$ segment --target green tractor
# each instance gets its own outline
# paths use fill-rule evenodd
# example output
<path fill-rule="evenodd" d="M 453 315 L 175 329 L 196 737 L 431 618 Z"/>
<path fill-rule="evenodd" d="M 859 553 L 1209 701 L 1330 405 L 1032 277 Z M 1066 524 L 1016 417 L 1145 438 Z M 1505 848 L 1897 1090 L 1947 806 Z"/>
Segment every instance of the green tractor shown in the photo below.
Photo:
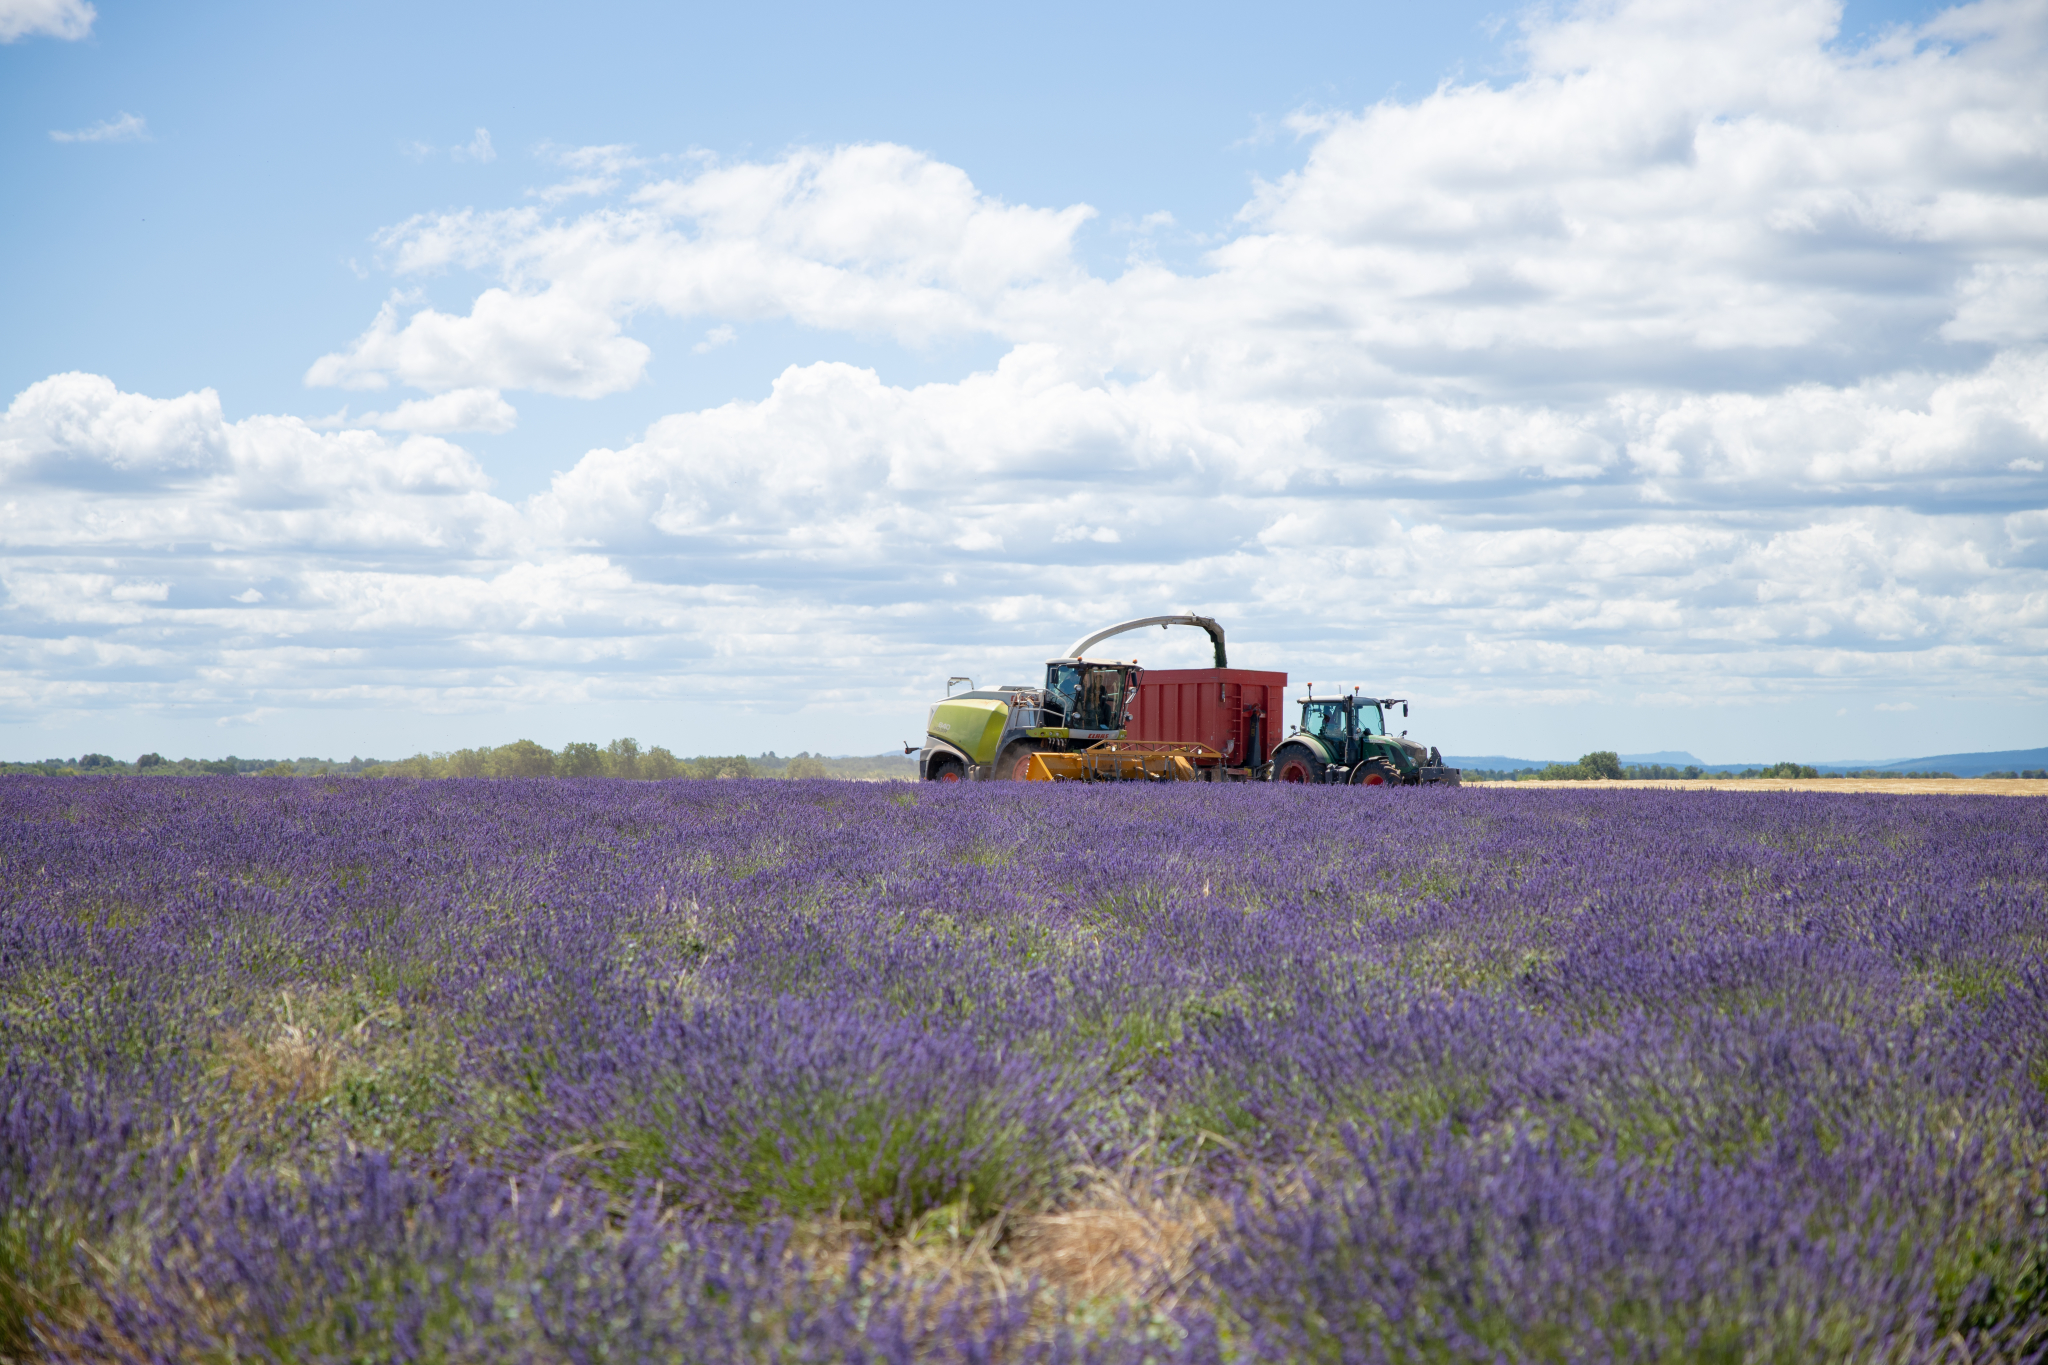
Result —
<path fill-rule="evenodd" d="M 1299 784 L 1344 784 L 1366 786 L 1460 783 L 1461 770 L 1444 766 L 1438 750 L 1388 732 L 1385 718 L 1388 708 L 1399 704 L 1403 718 L 1409 711 L 1405 698 L 1370 698 L 1354 693 L 1316 699 L 1310 683 L 1308 696 L 1301 699 L 1301 723 L 1274 752 L 1272 781 Z"/>

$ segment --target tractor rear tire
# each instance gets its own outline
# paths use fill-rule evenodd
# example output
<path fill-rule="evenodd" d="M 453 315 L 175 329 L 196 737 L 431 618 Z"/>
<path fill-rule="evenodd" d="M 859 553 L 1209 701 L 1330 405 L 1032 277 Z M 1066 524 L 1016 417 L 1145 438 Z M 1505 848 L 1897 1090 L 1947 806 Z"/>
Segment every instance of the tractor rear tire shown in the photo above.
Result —
<path fill-rule="evenodd" d="M 1384 758 L 1373 758 L 1360 763 L 1353 769 L 1350 779 L 1352 785 L 1365 786 L 1397 785 L 1400 781 L 1400 774 L 1393 764 Z"/>
<path fill-rule="evenodd" d="M 992 774 L 997 780 L 1028 781 L 1028 770 L 1031 758 L 1039 751 L 1036 746 L 1026 743 L 1017 743 L 1010 746 L 999 757 Z"/>
<path fill-rule="evenodd" d="M 947 754 L 933 758 L 927 768 L 927 780 L 937 782 L 960 782 L 965 780 L 965 771 L 958 759 Z"/>
<path fill-rule="evenodd" d="M 1273 779 L 1275 783 L 1316 785 L 1322 783 L 1324 765 L 1309 753 L 1299 749 L 1292 749 L 1283 752 L 1277 759 Z"/>

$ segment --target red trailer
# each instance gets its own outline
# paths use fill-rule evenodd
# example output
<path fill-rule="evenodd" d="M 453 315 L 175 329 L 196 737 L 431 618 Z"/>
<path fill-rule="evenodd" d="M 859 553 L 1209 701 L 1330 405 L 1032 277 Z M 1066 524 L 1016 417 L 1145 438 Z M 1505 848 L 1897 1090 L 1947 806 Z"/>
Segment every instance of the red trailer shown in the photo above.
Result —
<path fill-rule="evenodd" d="M 1257 768 L 1269 761 L 1279 731 L 1284 730 L 1286 673 L 1232 668 L 1143 670 L 1128 732 L 1130 739 L 1203 744 L 1223 755 L 1223 766 L 1233 769 Z"/>

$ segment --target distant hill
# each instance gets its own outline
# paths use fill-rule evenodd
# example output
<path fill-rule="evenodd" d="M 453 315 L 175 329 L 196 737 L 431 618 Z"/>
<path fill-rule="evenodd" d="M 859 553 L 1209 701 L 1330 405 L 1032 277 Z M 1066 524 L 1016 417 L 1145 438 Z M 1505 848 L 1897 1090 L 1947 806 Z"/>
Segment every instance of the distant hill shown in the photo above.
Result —
<path fill-rule="evenodd" d="M 2023 750 L 1938 755 L 1864 765 L 1868 767 L 1891 771 L 1948 771 L 1960 777 L 1977 776 L 1987 772 L 2048 769 L 2048 747 Z"/>

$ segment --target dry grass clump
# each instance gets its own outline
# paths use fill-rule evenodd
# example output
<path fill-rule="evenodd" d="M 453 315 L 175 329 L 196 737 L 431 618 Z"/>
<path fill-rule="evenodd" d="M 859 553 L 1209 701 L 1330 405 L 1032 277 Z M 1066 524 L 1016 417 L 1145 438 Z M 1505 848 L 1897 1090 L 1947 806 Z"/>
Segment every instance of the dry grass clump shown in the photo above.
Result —
<path fill-rule="evenodd" d="M 1195 1221 L 1129 1204 L 1103 1203 L 1033 1217 L 1018 1229 L 1013 1268 L 1059 1293 L 1078 1300 L 1148 1300 L 1156 1287 L 1173 1283 L 1202 1235 Z"/>
<path fill-rule="evenodd" d="M 1131 1312 L 1144 1316 L 1169 1312 L 1192 1280 L 1199 1247 L 1226 1231 L 1230 1212 L 1224 1200 L 1196 1195 L 1187 1188 L 1188 1169 L 1149 1170 L 1141 1153 L 1116 1170 L 1084 1169 L 1078 1194 L 1058 1208 L 1027 1212 L 1007 1210 L 979 1226 L 968 1226 L 949 1208 L 927 1215 L 894 1247 L 895 1268 L 914 1282 L 955 1291 L 971 1289 L 1000 1298 L 1028 1292 L 1047 1325 Z"/>
<path fill-rule="evenodd" d="M 1170 1311 L 1193 1281 L 1198 1248 L 1227 1229 L 1230 1214 L 1224 1200 L 1196 1196 L 1186 1188 L 1186 1172 L 1142 1173 L 1137 1159 L 1119 1171 L 1087 1170 L 1077 1196 L 1059 1208 L 1027 1212 L 1008 1208 L 976 1224 L 963 1203 L 929 1211 L 896 1238 L 878 1238 L 873 1227 L 851 1220 L 819 1219 L 800 1226 L 791 1249 L 810 1265 L 821 1284 L 836 1281 L 859 1244 L 869 1246 L 888 1273 L 915 1287 L 931 1312 L 961 1299 L 996 1304 L 1027 1296 L 1033 1318 L 1045 1329 L 1124 1316 L 1155 1317 Z"/>
<path fill-rule="evenodd" d="M 1184 1173 L 1166 1181 L 1143 1180 L 1128 1170 L 1096 1178 L 1073 1206 L 1020 1219 L 1012 1235 L 1011 1270 L 1072 1299 L 1117 1301 L 1159 1309 L 1169 1308 L 1191 1278 L 1196 1250 L 1227 1227 L 1229 1209 L 1221 1200 L 1198 1198 L 1186 1190 Z"/>
<path fill-rule="evenodd" d="M 295 1017 L 289 991 L 282 995 L 280 1020 L 233 1030 L 220 1039 L 216 1049 L 217 1067 L 242 1107 L 266 1113 L 287 1102 L 316 1104 L 326 1097 L 336 1083 L 342 1058 L 342 1041 Z"/>
<path fill-rule="evenodd" d="M 398 1008 L 366 998 L 361 991 L 340 988 L 295 992 L 288 988 L 250 1012 L 245 1022 L 218 1035 L 213 1043 L 211 1072 L 225 1087 L 232 1101 L 229 1112 L 237 1127 L 259 1131 L 281 1118 L 287 1110 L 310 1111 L 324 1106 L 348 1108 L 359 1099 L 347 1093 L 391 1074 L 395 1068 L 425 1065 L 428 1059 L 412 1057 L 421 1044 L 405 1028 Z"/>

